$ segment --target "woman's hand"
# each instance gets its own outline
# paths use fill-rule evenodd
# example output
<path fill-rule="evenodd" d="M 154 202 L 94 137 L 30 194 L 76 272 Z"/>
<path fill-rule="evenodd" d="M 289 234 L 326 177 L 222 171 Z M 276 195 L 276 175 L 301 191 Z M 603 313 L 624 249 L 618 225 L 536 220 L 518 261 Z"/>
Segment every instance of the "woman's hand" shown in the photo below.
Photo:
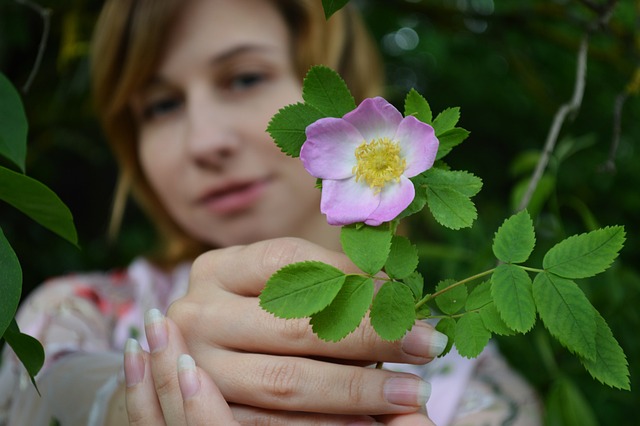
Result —
<path fill-rule="evenodd" d="M 192 268 L 188 294 L 170 306 L 168 315 L 182 332 L 188 351 L 202 368 L 211 375 L 227 401 L 231 402 L 237 419 L 243 422 L 248 417 L 270 413 L 317 413 L 347 415 L 372 415 L 412 413 L 423 407 L 430 393 L 430 386 L 414 375 L 360 367 L 378 361 L 424 364 L 442 351 L 447 339 L 427 324 L 419 323 L 399 342 L 382 342 L 366 320 L 356 331 L 337 343 L 323 342 L 312 333 L 308 320 L 285 320 L 276 318 L 259 307 L 258 296 L 268 278 L 281 267 L 297 261 L 316 260 L 331 264 L 347 272 L 357 272 L 346 256 L 299 239 L 285 238 L 208 252 L 197 259 Z M 170 379 L 154 376 L 160 400 L 176 398 Z M 149 338 L 152 351 L 154 338 Z"/>

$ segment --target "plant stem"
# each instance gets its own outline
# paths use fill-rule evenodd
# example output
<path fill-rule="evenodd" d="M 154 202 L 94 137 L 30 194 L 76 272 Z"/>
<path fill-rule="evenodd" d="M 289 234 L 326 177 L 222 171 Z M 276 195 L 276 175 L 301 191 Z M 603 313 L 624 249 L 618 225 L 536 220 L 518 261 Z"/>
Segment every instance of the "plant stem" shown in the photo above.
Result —
<path fill-rule="evenodd" d="M 490 274 L 496 269 L 494 268 L 488 270 L 474 275 L 457 282 L 446 288 L 436 292 L 432 294 L 428 294 L 415 304 L 416 309 L 423 305 L 428 301 L 453 288 L 458 286 Z"/>

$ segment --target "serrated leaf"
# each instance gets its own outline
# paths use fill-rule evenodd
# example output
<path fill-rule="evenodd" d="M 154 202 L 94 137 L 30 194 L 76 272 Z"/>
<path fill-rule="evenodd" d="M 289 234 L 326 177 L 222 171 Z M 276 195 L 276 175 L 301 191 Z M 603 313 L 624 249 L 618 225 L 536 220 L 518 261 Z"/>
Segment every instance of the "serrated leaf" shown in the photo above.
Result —
<path fill-rule="evenodd" d="M 20 172 L 25 173 L 26 146 L 27 142 L 28 123 L 20 96 L 15 88 L 2 72 L 0 75 L 0 155 L 17 167 Z"/>
<path fill-rule="evenodd" d="M 389 225 L 383 225 L 376 227 L 364 225 L 351 225 L 342 227 L 340 238 L 343 250 L 355 265 L 359 267 L 362 271 L 373 275 L 379 272 L 385 264 L 389 255 L 391 245 L 392 233 Z"/>
<path fill-rule="evenodd" d="M 397 279 L 402 279 L 408 276 L 415 271 L 419 261 L 416 247 L 412 244 L 408 238 L 401 236 L 393 236 L 391 242 L 391 247 L 384 268 L 386 273 L 391 277 Z"/>
<path fill-rule="evenodd" d="M 461 285 L 451 288 L 451 285 L 455 283 L 455 280 L 449 279 L 439 282 L 435 289 L 438 292 L 449 289 L 435 297 L 436 304 L 441 311 L 446 314 L 451 315 L 455 314 L 461 310 L 465 305 L 468 293 L 465 285 Z"/>
<path fill-rule="evenodd" d="M 415 190 L 415 194 L 414 198 L 407 208 L 400 213 L 396 218 L 397 221 L 414 214 L 420 212 L 424 207 L 427 201 L 426 188 L 416 183 L 414 179 L 420 180 L 419 176 L 409 179 L 413 182 Z"/>
<path fill-rule="evenodd" d="M 503 320 L 493 302 L 491 303 L 481 309 L 480 309 L 479 313 L 486 328 L 492 333 L 500 335 L 507 336 L 515 334 L 515 331 L 510 328 Z"/>
<path fill-rule="evenodd" d="M 414 271 L 409 275 L 403 278 L 402 281 L 406 286 L 408 286 L 414 295 L 414 299 L 417 301 L 423 297 L 424 285 L 424 279 L 422 275 L 418 271 Z"/>
<path fill-rule="evenodd" d="M 441 225 L 451 229 L 455 230 L 471 226 L 477 217 L 477 212 L 474 203 L 466 196 L 457 191 L 447 188 L 441 188 L 427 187 L 427 203 L 434 218 Z"/>
<path fill-rule="evenodd" d="M 440 160 L 450 153 L 453 148 L 463 142 L 469 136 L 470 132 L 464 129 L 460 128 L 453 128 L 444 132 L 438 136 L 439 144 L 438 151 L 436 156 L 436 160 Z"/>
<path fill-rule="evenodd" d="M 609 327 L 603 317 L 596 310 L 595 314 L 596 328 L 596 338 L 595 342 L 596 350 L 596 356 L 594 360 L 580 358 L 582 363 L 592 377 L 604 384 L 614 388 L 625 390 L 630 390 L 629 374 L 628 362 L 624 352 L 614 337 Z"/>
<path fill-rule="evenodd" d="M 432 112 L 430 106 L 425 98 L 414 89 L 412 88 L 407 94 L 405 98 L 404 109 L 405 107 L 404 115 L 407 116 L 414 115 L 418 120 L 431 125 L 432 123 Z"/>
<path fill-rule="evenodd" d="M 324 9 L 325 17 L 327 20 L 337 11 L 343 7 L 347 4 L 349 0 L 322 0 L 322 4 Z"/>
<path fill-rule="evenodd" d="M 46 228 L 52 231 L 73 244 L 77 246 L 77 235 L 71 213 L 67 207 L 54 192 L 38 181 L 23 174 L 12 171 L 0 166 L 0 198 L 19 210 Z"/>
<path fill-rule="evenodd" d="M 469 358 L 477 357 L 488 343 L 491 337 L 491 333 L 486 329 L 479 314 L 474 312 L 464 314 L 457 322 L 455 334 L 455 345 L 460 355 Z"/>
<path fill-rule="evenodd" d="M 531 329 L 535 323 L 536 317 L 536 307 L 533 296 L 532 289 L 532 282 L 528 274 L 523 270 L 516 266 L 508 264 L 503 264 L 498 266 L 491 276 L 491 291 L 495 305 L 502 318 L 509 328 L 521 333 L 525 333 Z"/>
<path fill-rule="evenodd" d="M 616 258 L 625 241 L 625 230 L 621 225 L 597 230 L 584 234 L 569 237 L 556 245 L 548 251 L 543 260 L 543 268 L 547 271 L 566 278 L 575 279 L 590 277 L 606 270 Z"/>
<path fill-rule="evenodd" d="M 491 281 L 485 281 L 474 288 L 469 294 L 466 301 L 465 308 L 467 311 L 478 310 L 494 302 L 491 295 Z"/>
<path fill-rule="evenodd" d="M 299 318 L 308 317 L 324 309 L 333 301 L 345 282 L 346 276 L 342 271 L 330 265 L 316 261 L 308 261 L 291 264 L 282 268 L 270 277 L 259 297 L 261 307 L 276 316 L 282 318 Z"/>
<path fill-rule="evenodd" d="M 293 157 L 299 157 L 301 148 L 306 140 L 306 136 L 305 131 L 308 126 L 319 119 L 325 117 L 318 110 L 309 105 L 301 103 L 297 103 L 283 107 L 274 115 L 269 123 L 267 130 L 278 147 L 286 154 Z"/>
<path fill-rule="evenodd" d="M 447 345 L 444 350 L 438 357 L 442 357 L 448 353 L 451 349 L 455 340 L 456 333 L 456 321 L 452 318 L 443 318 L 438 321 L 436 326 L 436 330 L 448 336 L 448 340 Z"/>
<path fill-rule="evenodd" d="M 534 280 L 533 287 L 533 294 L 539 315 L 548 331 L 564 346 L 571 351 L 588 360 L 595 360 L 597 355 L 595 343 L 596 327 L 595 310 L 582 291 L 573 281 L 548 273 L 538 273 Z"/>
<path fill-rule="evenodd" d="M 2 335 L 11 323 L 15 315 L 20 300 L 22 288 L 22 270 L 18 259 L 14 251 L 0 227 L 0 292 L 1 296 L 0 301 L 0 335 Z"/>
<path fill-rule="evenodd" d="M 390 341 L 398 340 L 403 337 L 408 330 L 410 330 L 415 322 L 415 310 L 412 291 L 403 284 L 395 282 L 386 282 L 379 290 L 374 299 L 371 309 L 370 315 L 373 328 L 382 339 Z"/>
<path fill-rule="evenodd" d="M 482 189 L 482 180 L 469 172 L 463 171 L 457 171 L 434 167 L 428 170 L 414 179 L 414 183 L 422 187 L 443 188 L 447 188 L 458 192 L 467 197 L 473 197 Z"/>
<path fill-rule="evenodd" d="M 36 390 L 38 390 L 34 377 L 38 374 L 44 363 L 45 355 L 44 350 L 40 342 L 36 339 L 26 334 L 21 333 L 15 320 L 12 320 L 9 326 L 6 330 L 3 337 L 13 350 L 20 361 L 26 369 Z"/>
<path fill-rule="evenodd" d="M 453 129 L 457 124 L 460 117 L 460 107 L 454 107 L 452 108 L 448 108 L 439 113 L 433 121 L 433 126 L 435 131 L 436 137 L 438 137 L 449 130 Z"/>
<path fill-rule="evenodd" d="M 311 68 L 307 74 L 303 82 L 303 98 L 305 102 L 315 108 L 327 117 L 340 117 L 356 108 L 354 99 L 344 81 L 337 72 L 328 67 L 320 65 L 316 65 Z"/>
<path fill-rule="evenodd" d="M 342 287 L 332 302 L 326 308 L 312 316 L 310 321 L 313 331 L 317 334 L 320 339 L 327 341 L 339 341 L 355 330 L 361 322 L 370 306 L 372 301 L 374 289 L 373 280 L 370 278 L 360 276 L 348 275 Z"/>
<path fill-rule="evenodd" d="M 523 210 L 507 219 L 503 223 L 495 234 L 492 248 L 495 256 L 500 260 L 507 263 L 521 263 L 526 261 L 533 251 L 535 244 L 535 236 L 533 223 L 527 211 Z"/>

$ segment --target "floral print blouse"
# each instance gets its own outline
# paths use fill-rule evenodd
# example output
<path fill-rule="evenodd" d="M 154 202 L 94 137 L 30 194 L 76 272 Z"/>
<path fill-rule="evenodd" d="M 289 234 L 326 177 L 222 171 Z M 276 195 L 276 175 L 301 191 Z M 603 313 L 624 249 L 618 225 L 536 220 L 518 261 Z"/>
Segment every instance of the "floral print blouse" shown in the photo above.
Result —
<path fill-rule="evenodd" d="M 87 425 L 98 426 L 103 424 L 111 396 L 123 378 L 122 365 L 124 344 L 129 337 L 137 338 L 144 349 L 148 348 L 143 329 L 143 314 L 152 307 L 165 311 L 171 303 L 187 292 L 189 264 L 180 265 L 170 273 L 163 272 L 141 257 L 125 269 L 119 272 L 70 275 L 50 280 L 36 290 L 23 302 L 16 318 L 21 331 L 37 338 L 45 348 L 45 364 L 36 378 L 41 395 L 36 392 L 24 368 L 6 344 L 0 364 L 0 425 L 42 425 L 59 424 L 63 426 Z M 454 351 L 424 366 L 385 364 L 386 368 L 401 370 L 422 376 L 432 384 L 432 394 L 427 406 L 429 416 L 438 425 L 502 425 L 532 426 L 541 424 L 541 411 L 535 393 L 505 362 L 491 345 L 478 358 L 470 360 L 460 356 Z"/>

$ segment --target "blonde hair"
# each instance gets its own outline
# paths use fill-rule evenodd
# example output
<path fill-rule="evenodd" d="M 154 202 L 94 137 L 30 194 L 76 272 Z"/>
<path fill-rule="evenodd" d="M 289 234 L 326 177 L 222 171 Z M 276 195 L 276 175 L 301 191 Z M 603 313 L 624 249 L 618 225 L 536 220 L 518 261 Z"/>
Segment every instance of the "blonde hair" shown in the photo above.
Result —
<path fill-rule="evenodd" d="M 185 233 L 170 216 L 147 181 L 139 163 L 137 145 L 137 129 L 130 103 L 130 97 L 152 77 L 159 63 L 170 28 L 185 0 L 108 0 L 99 16 L 92 44 L 92 83 L 95 106 L 109 143 L 120 167 L 120 174 L 114 199 L 110 233 L 116 233 L 130 192 L 153 222 L 161 238 L 161 245 L 153 257 L 155 261 L 166 266 L 171 266 L 182 260 L 191 259 L 209 248 Z M 381 64 L 377 51 L 358 13 L 352 7 L 347 7 L 325 20 L 320 0 L 272 0 L 281 12 L 292 34 L 294 64 L 301 80 L 311 65 L 324 64 L 338 71 L 345 80 L 357 101 L 380 94 L 383 80 Z"/>

